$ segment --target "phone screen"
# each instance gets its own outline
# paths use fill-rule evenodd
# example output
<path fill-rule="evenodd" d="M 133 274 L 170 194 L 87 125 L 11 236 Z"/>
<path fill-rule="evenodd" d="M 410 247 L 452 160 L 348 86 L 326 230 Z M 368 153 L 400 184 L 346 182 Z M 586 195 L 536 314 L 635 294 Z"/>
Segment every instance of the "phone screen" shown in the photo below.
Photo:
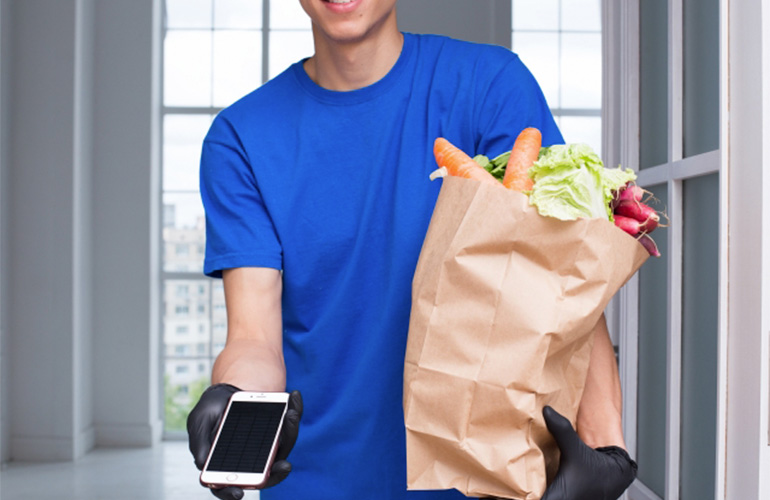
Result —
<path fill-rule="evenodd" d="M 266 402 L 254 403 L 239 401 L 233 401 L 220 433 L 219 437 L 210 459 L 207 469 L 211 471 L 250 473 L 263 473 L 270 454 L 271 450 L 286 404 L 277 402 Z"/>

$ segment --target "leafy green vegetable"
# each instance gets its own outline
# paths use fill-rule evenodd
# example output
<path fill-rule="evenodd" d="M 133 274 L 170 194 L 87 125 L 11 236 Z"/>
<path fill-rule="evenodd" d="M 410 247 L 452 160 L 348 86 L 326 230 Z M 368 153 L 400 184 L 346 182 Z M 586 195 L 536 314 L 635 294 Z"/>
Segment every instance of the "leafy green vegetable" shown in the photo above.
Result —
<path fill-rule="evenodd" d="M 508 160 L 510 156 L 510 150 L 498 156 L 491 160 L 487 157 L 483 155 L 478 155 L 473 158 L 477 163 L 488 171 L 496 178 L 502 182 Z"/>
<path fill-rule="evenodd" d="M 541 149 L 539 158 L 529 170 L 529 175 L 534 181 L 534 186 L 529 195 L 530 204 L 536 206 L 540 214 L 566 220 L 573 220 L 579 218 L 603 218 L 613 221 L 611 205 L 614 191 L 637 177 L 632 170 L 604 168 L 602 161 L 589 146 L 582 144 L 570 144 L 568 145 L 556 145 Z"/>

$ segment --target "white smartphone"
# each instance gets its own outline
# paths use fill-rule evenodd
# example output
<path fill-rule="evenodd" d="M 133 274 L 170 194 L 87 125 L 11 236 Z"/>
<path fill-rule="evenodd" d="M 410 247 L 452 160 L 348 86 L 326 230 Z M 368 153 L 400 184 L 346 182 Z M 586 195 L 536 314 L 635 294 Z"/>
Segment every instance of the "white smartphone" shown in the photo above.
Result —
<path fill-rule="evenodd" d="M 254 489 L 262 487 L 267 480 L 278 447 L 280 435 L 288 405 L 289 393 L 269 393 L 240 391 L 232 395 L 221 421 L 209 455 L 200 475 L 200 482 L 205 486 L 212 488 L 235 486 L 245 489 Z"/>

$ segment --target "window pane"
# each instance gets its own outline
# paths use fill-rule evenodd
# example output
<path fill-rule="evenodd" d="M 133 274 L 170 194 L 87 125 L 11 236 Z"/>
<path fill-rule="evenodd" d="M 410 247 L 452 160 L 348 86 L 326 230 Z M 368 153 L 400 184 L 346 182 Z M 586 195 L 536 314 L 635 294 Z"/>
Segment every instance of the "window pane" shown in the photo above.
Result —
<path fill-rule="evenodd" d="M 561 28 L 564 30 L 589 31 L 601 31 L 601 0 L 568 0 L 561 2 L 562 11 L 561 14 Z"/>
<path fill-rule="evenodd" d="M 521 33 L 513 32 L 512 49 L 519 55 L 521 59 L 533 74 L 542 89 L 550 107 L 560 107 L 559 92 L 559 69 L 558 65 L 559 57 L 559 33 Z"/>
<path fill-rule="evenodd" d="M 214 35 L 214 106 L 226 106 L 258 87 L 261 82 L 262 54 L 262 46 L 261 31 L 216 31 Z"/>
<path fill-rule="evenodd" d="M 668 238 L 667 231 L 659 229 L 654 233 L 654 238 L 663 255 L 661 258 L 649 258 L 639 271 L 639 322 L 638 345 L 637 430 L 637 460 L 639 465 L 638 478 L 659 497 L 664 498 L 666 451 L 667 363 L 667 320 L 668 302 L 666 293 L 668 268 L 667 258 Z M 663 210 L 668 195 L 667 186 L 663 184 L 649 187 L 657 199 L 662 200 L 658 205 L 650 204 L 658 210 Z"/>
<path fill-rule="evenodd" d="M 208 358 L 209 352 L 209 339 L 211 303 L 211 280 L 164 280 L 164 350 L 167 357 L 183 358 L 203 356 Z"/>
<path fill-rule="evenodd" d="M 561 60 L 561 108 L 589 108 L 600 109 L 602 102 L 602 59 L 601 34 L 563 33 L 561 40 L 562 55 Z"/>
<path fill-rule="evenodd" d="M 567 143 L 587 143 L 599 155 L 601 155 L 602 140 L 601 120 L 600 116 L 585 117 L 581 116 L 562 116 L 559 122 L 560 129 L 564 138 Z"/>
<path fill-rule="evenodd" d="M 217 356 L 224 346 L 227 330 L 227 320 L 223 284 L 221 280 L 214 280 L 212 283 L 212 313 L 211 317 L 212 327 L 212 334 L 213 356 Z"/>
<path fill-rule="evenodd" d="M 302 29 L 311 30 L 311 25 L 310 20 L 298 1 L 294 0 L 289 1 L 285 0 L 272 0 L 270 3 L 270 30 L 297 29 Z"/>
<path fill-rule="evenodd" d="M 203 391 L 210 385 L 210 372 L 211 362 L 207 359 L 195 359 L 185 360 L 167 359 L 165 363 L 164 386 L 165 412 L 164 425 L 166 431 L 185 431 L 187 415 L 198 400 Z"/>
<path fill-rule="evenodd" d="M 640 168 L 645 168 L 666 163 L 668 159 L 668 75 L 668 2 L 658 0 L 640 2 L 640 27 L 641 31 L 640 58 Z"/>
<path fill-rule="evenodd" d="M 262 29 L 262 0 L 215 0 L 214 9 L 214 27 L 220 29 Z"/>
<path fill-rule="evenodd" d="M 199 189 L 199 165 L 202 142 L 210 126 L 212 117 L 208 115 L 165 115 L 163 133 L 163 190 L 184 190 L 195 191 Z"/>
<path fill-rule="evenodd" d="M 683 5 L 684 11 L 684 63 L 683 118 L 684 135 L 683 154 L 687 157 L 719 149 L 719 0 L 685 0 Z"/>
<path fill-rule="evenodd" d="M 167 28 L 200 28 L 204 29 L 211 28 L 212 14 L 212 0 L 165 0 L 166 14 L 166 23 Z"/>
<path fill-rule="evenodd" d="M 164 270 L 168 272 L 202 272 L 202 268 L 205 251 L 205 218 L 199 193 L 163 193 L 163 204 Z"/>
<path fill-rule="evenodd" d="M 272 78 L 280 73 L 292 64 L 306 57 L 310 56 L 314 53 L 312 35 L 311 31 L 280 31 L 270 33 L 269 50 L 269 78 Z"/>
<path fill-rule="evenodd" d="M 194 30 L 192 31 L 168 31 L 165 38 L 164 51 L 164 103 L 168 106 L 211 106 L 211 48 L 212 44 L 211 31 Z"/>
<path fill-rule="evenodd" d="M 685 180 L 683 190 L 683 257 L 682 364 L 681 409 L 681 469 L 680 474 L 681 500 L 699 500 L 714 497 L 715 489 L 717 414 L 718 308 L 719 230 L 713 222 L 719 220 L 719 204 L 714 202 L 719 196 L 719 178 L 717 173 L 706 176 Z"/>
<path fill-rule="evenodd" d="M 512 7 L 512 24 L 514 30 L 546 30 L 557 31 L 559 28 L 559 0 L 514 0 Z"/>

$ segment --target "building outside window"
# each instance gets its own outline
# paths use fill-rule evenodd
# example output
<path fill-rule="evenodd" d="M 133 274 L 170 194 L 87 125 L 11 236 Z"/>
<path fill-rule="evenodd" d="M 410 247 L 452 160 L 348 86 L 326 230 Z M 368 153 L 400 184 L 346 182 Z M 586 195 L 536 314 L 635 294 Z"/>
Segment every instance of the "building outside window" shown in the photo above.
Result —
<path fill-rule="evenodd" d="M 297 1 L 275 0 L 165 0 L 164 8 L 162 141 L 163 265 L 162 283 L 164 304 L 163 331 L 165 432 L 166 436 L 181 435 L 187 413 L 209 382 L 211 364 L 224 345 L 226 334 L 226 315 L 222 282 L 203 277 L 202 267 L 205 250 L 205 223 L 198 185 L 198 166 L 202 142 L 213 118 L 219 111 L 301 58 L 313 54 L 309 21 Z M 188 334 L 179 335 L 182 320 Z"/>

